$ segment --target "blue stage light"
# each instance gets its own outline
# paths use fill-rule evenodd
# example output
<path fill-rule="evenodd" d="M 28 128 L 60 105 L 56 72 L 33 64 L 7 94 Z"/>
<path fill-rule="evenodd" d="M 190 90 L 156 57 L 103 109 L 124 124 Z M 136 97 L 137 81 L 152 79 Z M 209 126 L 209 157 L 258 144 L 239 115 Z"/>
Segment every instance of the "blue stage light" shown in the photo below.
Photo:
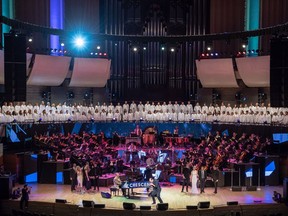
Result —
<path fill-rule="evenodd" d="M 83 48 L 85 45 L 85 39 L 81 36 L 77 36 L 74 41 L 75 46 L 78 48 Z"/>

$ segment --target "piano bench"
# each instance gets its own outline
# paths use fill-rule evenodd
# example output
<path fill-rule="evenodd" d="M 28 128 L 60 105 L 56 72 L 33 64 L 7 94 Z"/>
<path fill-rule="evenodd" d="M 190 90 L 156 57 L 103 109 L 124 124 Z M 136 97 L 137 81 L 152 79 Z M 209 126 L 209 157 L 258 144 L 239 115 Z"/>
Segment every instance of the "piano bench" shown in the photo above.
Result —
<path fill-rule="evenodd" d="M 113 193 L 115 197 L 116 196 L 116 192 L 119 197 L 119 188 L 114 187 L 110 187 L 110 192 L 112 196 Z"/>

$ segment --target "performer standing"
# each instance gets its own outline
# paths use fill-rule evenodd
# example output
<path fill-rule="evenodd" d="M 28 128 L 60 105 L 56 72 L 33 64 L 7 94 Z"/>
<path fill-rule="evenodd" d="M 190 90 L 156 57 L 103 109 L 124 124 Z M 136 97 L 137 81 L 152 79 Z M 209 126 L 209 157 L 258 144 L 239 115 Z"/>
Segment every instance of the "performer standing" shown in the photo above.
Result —
<path fill-rule="evenodd" d="M 198 172 L 196 168 L 196 166 L 194 166 L 192 171 L 191 173 L 192 179 L 191 177 L 192 186 L 191 193 L 194 194 L 198 194 L 199 192 L 197 186 L 198 176 Z"/>
<path fill-rule="evenodd" d="M 76 165 L 74 162 L 73 165 L 71 169 L 70 168 L 70 172 L 71 188 L 71 192 L 75 191 L 77 183 L 77 178 Z"/>
<path fill-rule="evenodd" d="M 212 170 L 211 172 L 211 176 L 214 183 L 214 193 L 217 194 L 217 190 L 219 178 L 219 171 L 218 167 L 214 165 Z"/>
<path fill-rule="evenodd" d="M 79 189 L 80 187 L 80 191 L 82 189 L 83 185 L 83 171 L 81 167 L 80 166 L 76 166 L 77 180 L 77 185 Z"/>
<path fill-rule="evenodd" d="M 188 162 L 183 170 L 183 176 L 182 174 L 183 178 L 182 189 L 181 193 L 182 192 L 184 191 L 184 187 L 186 186 L 186 192 L 188 192 L 188 187 L 190 180 L 190 176 L 191 172 L 189 163 Z"/>
<path fill-rule="evenodd" d="M 205 184 L 207 177 L 207 170 L 206 172 L 205 167 L 206 166 L 202 165 L 200 170 L 199 171 L 198 176 L 199 174 L 200 186 L 200 193 L 205 193 L 204 188 L 205 188 Z"/>
<path fill-rule="evenodd" d="M 28 208 L 29 195 L 30 191 L 30 187 L 29 187 L 25 184 L 22 189 L 22 194 L 20 202 L 20 209 L 24 210 L 23 209 L 23 205 L 24 203 L 24 207 L 27 208 Z"/>
<path fill-rule="evenodd" d="M 149 179 L 150 184 L 153 188 L 153 190 L 150 195 L 151 195 L 153 202 L 152 204 L 156 204 L 156 202 L 155 198 L 156 196 L 160 203 L 163 203 L 163 201 L 160 196 L 161 191 L 161 187 L 158 180 L 153 178 L 153 177 Z"/>

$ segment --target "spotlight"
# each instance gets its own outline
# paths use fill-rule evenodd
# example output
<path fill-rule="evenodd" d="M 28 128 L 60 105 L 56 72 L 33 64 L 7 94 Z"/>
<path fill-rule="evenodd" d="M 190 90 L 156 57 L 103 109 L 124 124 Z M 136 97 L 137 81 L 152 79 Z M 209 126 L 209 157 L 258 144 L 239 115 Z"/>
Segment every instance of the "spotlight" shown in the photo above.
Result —
<path fill-rule="evenodd" d="M 61 47 L 64 47 L 66 45 L 63 43 L 61 43 Z"/>
<path fill-rule="evenodd" d="M 218 53 L 215 53 L 215 56 L 218 56 Z"/>
<path fill-rule="evenodd" d="M 161 47 L 161 50 L 164 51 L 165 49 L 165 47 Z"/>
<path fill-rule="evenodd" d="M 200 55 L 203 57 L 205 57 L 205 54 L 203 53 Z"/>
<path fill-rule="evenodd" d="M 148 48 L 144 47 L 143 46 L 143 50 L 146 50 Z"/>
<path fill-rule="evenodd" d="M 96 55 L 98 55 L 97 51 L 95 54 Z"/>
<path fill-rule="evenodd" d="M 102 53 L 99 53 L 99 56 L 102 56 Z"/>
<path fill-rule="evenodd" d="M 173 48 L 171 48 L 170 51 L 173 52 L 176 50 Z"/>
<path fill-rule="evenodd" d="M 93 55 L 93 52 L 91 52 L 90 55 Z"/>
<path fill-rule="evenodd" d="M 104 56 L 107 56 L 107 53 L 103 53 Z"/>
<path fill-rule="evenodd" d="M 97 50 L 100 50 L 102 48 L 99 46 L 97 46 Z"/>
<path fill-rule="evenodd" d="M 214 54 L 212 53 L 209 55 L 214 56 Z"/>
<path fill-rule="evenodd" d="M 74 41 L 75 46 L 79 48 L 83 48 L 85 44 L 85 41 L 83 37 L 79 36 L 77 36 Z"/>
<path fill-rule="evenodd" d="M 137 50 L 137 47 L 133 47 L 133 51 L 136 52 L 137 52 L 138 48 Z"/>
<path fill-rule="evenodd" d="M 246 44 L 242 44 L 242 48 L 246 49 L 244 48 L 246 48 Z"/>
<path fill-rule="evenodd" d="M 211 51 L 211 47 L 209 45 L 207 48 L 208 51 Z"/>
<path fill-rule="evenodd" d="M 28 41 L 31 42 L 34 40 L 31 38 L 29 38 Z"/>

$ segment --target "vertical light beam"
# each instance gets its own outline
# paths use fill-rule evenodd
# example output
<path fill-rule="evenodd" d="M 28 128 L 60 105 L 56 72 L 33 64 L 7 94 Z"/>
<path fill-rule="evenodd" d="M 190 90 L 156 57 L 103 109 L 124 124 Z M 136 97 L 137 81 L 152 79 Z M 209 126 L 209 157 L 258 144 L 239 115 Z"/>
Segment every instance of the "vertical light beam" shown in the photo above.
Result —
<path fill-rule="evenodd" d="M 245 30 L 248 30 L 246 31 L 252 30 L 259 29 L 260 17 L 260 0 L 246 0 L 245 19 Z M 246 52 L 249 48 L 249 50 L 257 50 L 259 46 L 259 37 L 250 37 L 248 40 L 248 46 Z"/>
<path fill-rule="evenodd" d="M 64 18 L 64 1 L 62 0 L 50 0 L 50 26 L 51 28 L 62 29 L 64 28 L 63 20 Z M 59 36 L 55 35 L 51 35 L 50 38 L 50 47 L 53 49 L 60 49 L 60 41 Z"/>

